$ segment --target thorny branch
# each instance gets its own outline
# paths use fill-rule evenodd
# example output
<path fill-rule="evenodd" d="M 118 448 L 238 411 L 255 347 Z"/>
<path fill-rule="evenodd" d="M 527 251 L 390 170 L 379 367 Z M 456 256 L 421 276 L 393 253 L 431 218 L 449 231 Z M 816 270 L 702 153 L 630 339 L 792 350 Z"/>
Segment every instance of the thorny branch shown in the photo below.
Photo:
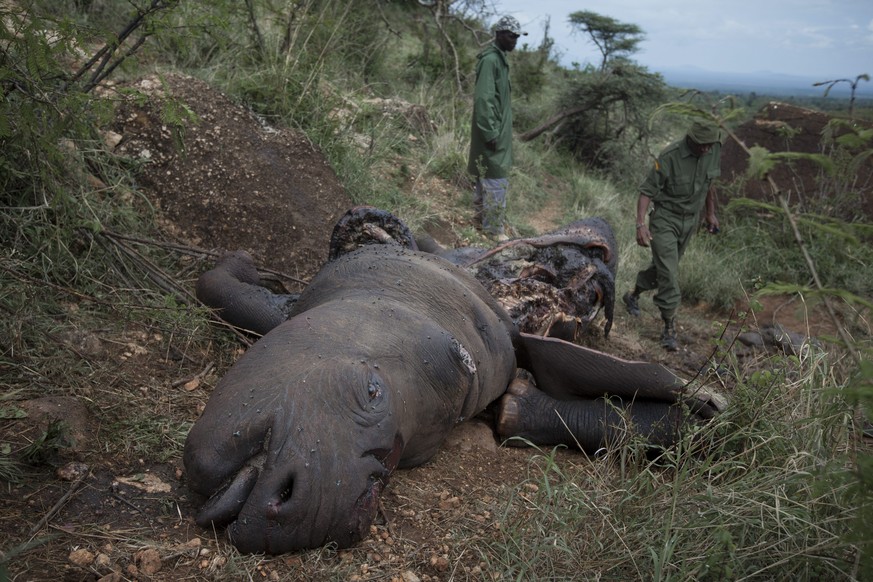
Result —
<path fill-rule="evenodd" d="M 144 9 L 139 9 L 130 22 L 111 40 L 105 44 L 85 63 L 81 66 L 65 84 L 63 88 L 65 90 L 75 83 L 99 63 L 93 71 L 89 80 L 83 87 L 83 91 L 87 93 L 106 78 L 117 67 L 136 52 L 151 34 L 151 32 L 146 32 L 135 42 L 133 46 L 122 55 L 113 60 L 118 50 L 128 39 L 132 35 L 146 24 L 149 18 L 161 11 L 174 8 L 180 0 L 152 0 L 150 6 Z"/>

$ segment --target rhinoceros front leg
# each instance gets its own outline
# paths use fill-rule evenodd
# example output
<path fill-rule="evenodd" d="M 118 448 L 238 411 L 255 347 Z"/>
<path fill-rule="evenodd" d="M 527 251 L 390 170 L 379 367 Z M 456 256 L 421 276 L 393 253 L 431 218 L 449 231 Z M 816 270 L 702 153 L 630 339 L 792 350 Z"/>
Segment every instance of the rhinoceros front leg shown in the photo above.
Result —
<path fill-rule="evenodd" d="M 280 324 L 288 318 L 299 295 L 293 294 L 276 294 L 261 285 L 260 277 L 250 254 L 240 250 L 223 254 L 212 269 L 203 273 L 198 279 L 195 290 L 197 298 L 207 306 L 217 310 L 220 317 L 225 321 L 237 327 L 263 335 Z"/>
<path fill-rule="evenodd" d="M 669 369 L 657 363 L 628 360 L 561 340 L 523 333 L 518 337 L 517 353 L 519 366 L 531 372 L 539 388 L 557 400 L 570 400 L 598 398 L 604 395 L 617 396 L 625 401 L 638 400 L 660 401 L 670 404 L 683 403 L 702 418 L 711 418 L 726 407 L 727 403 L 723 396 L 699 387 L 692 389 Z"/>

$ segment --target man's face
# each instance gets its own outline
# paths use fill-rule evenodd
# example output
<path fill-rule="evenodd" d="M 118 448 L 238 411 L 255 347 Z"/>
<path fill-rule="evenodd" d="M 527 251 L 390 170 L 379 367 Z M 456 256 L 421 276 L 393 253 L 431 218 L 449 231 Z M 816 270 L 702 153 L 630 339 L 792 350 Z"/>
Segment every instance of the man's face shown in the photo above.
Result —
<path fill-rule="evenodd" d="M 699 158 L 709 153 L 713 147 L 714 143 L 710 143 L 702 144 L 695 142 L 691 137 L 687 138 L 687 142 L 694 156 Z"/>
<path fill-rule="evenodd" d="M 505 52 L 512 52 L 516 46 L 519 35 L 516 34 L 509 31 L 498 31 L 496 34 L 496 43 L 499 48 Z"/>

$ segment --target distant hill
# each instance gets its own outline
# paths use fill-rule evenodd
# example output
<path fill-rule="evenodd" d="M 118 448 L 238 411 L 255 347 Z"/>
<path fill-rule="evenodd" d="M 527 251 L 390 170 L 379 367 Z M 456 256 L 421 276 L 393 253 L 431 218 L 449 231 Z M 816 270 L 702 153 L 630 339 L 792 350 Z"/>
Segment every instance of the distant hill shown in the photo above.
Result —
<path fill-rule="evenodd" d="M 746 94 L 753 91 L 759 94 L 786 96 L 823 97 L 825 87 L 814 87 L 813 83 L 848 77 L 813 77 L 788 75 L 764 71 L 745 73 L 719 73 L 692 67 L 659 70 L 669 85 L 684 88 L 693 88 L 701 90 L 716 90 L 728 93 Z M 867 82 L 861 81 L 855 96 L 860 99 L 873 99 L 873 81 Z M 850 95 L 850 85 L 846 83 L 839 83 L 829 92 L 829 97 L 847 99 Z"/>

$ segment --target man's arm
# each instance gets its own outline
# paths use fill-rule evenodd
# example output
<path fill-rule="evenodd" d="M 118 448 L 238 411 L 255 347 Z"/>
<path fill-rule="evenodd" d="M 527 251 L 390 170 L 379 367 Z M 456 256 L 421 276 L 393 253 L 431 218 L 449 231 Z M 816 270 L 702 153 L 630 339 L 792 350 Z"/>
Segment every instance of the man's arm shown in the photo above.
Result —
<path fill-rule="evenodd" d="M 496 149 L 496 141 L 499 134 L 499 126 L 497 110 L 498 100 L 495 87 L 496 71 L 495 63 L 491 59 L 480 62 L 474 93 L 474 122 L 482 133 L 484 140 L 489 147 L 492 141 Z"/>
<path fill-rule="evenodd" d="M 708 190 L 705 205 L 705 222 L 707 226 L 707 230 L 713 234 L 719 232 L 719 222 L 716 215 L 717 197 L 716 189 L 714 184 L 711 184 Z"/>
<path fill-rule="evenodd" d="M 636 236 L 637 244 L 644 247 L 648 247 L 652 237 L 647 224 L 646 219 L 648 210 L 651 200 L 649 196 L 640 193 L 637 204 L 636 229 Z"/>

